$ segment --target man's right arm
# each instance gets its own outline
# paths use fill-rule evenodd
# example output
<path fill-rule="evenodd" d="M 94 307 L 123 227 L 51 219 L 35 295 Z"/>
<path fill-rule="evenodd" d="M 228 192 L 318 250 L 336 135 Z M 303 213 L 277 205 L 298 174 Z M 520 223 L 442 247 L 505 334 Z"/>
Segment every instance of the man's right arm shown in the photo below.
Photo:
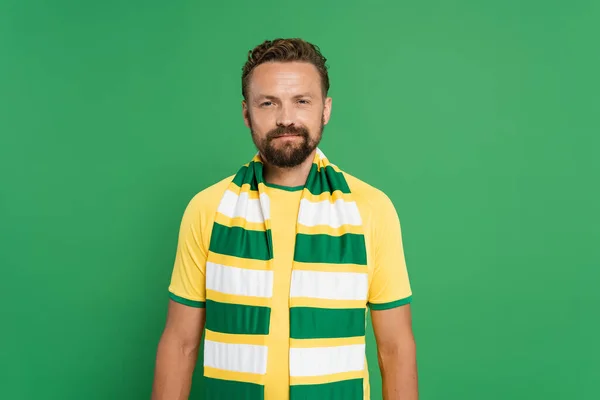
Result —
<path fill-rule="evenodd" d="M 193 372 L 197 361 L 199 347 L 205 321 L 205 308 L 193 307 L 169 300 L 167 319 L 166 324 L 158 345 L 155 373 L 151 400 L 187 400 L 190 392 Z"/>
<path fill-rule="evenodd" d="M 203 215 L 206 203 L 200 196 L 195 196 L 186 208 L 180 226 L 176 255 L 169 288 L 169 301 L 166 323 L 158 345 L 154 380 L 152 388 L 152 400 L 187 400 L 190 392 L 192 377 L 198 356 L 201 338 L 205 323 L 205 272 L 207 253 L 207 248 L 205 232 L 208 228 Z"/>

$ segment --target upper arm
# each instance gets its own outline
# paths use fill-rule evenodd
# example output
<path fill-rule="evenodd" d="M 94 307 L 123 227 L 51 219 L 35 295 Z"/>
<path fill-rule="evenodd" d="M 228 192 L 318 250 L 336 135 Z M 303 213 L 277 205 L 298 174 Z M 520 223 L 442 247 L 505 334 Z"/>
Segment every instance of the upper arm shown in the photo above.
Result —
<path fill-rule="evenodd" d="M 369 303 L 373 328 L 379 352 L 395 352 L 399 347 L 412 342 L 412 328 L 410 304 L 412 297 L 412 292 L 404 254 L 399 217 L 393 204 L 387 196 L 381 195 L 377 201 L 373 218 L 373 243 L 374 257 L 373 275 L 369 291 Z"/>
<path fill-rule="evenodd" d="M 179 343 L 183 349 L 194 349 L 198 348 L 204 327 L 205 321 L 205 308 L 192 307 L 170 300 L 168 308 L 167 319 L 164 331 L 164 337 L 172 340 L 172 343 Z"/>
<path fill-rule="evenodd" d="M 373 252 L 373 271 L 369 289 L 369 307 L 373 310 L 378 311 L 391 309 L 411 303 L 412 292 L 404 254 L 399 217 L 393 204 L 389 198 L 382 194 L 376 201 L 373 208 L 372 246 Z"/>
<path fill-rule="evenodd" d="M 169 287 L 169 295 L 172 301 L 188 306 L 196 308 L 205 308 L 205 278 L 207 251 L 204 240 L 201 206 L 199 197 L 195 196 L 189 203 L 184 212 L 180 225 L 177 245 L 174 265 L 172 270 L 171 279 Z"/>
<path fill-rule="evenodd" d="M 380 311 L 371 310 L 371 317 L 374 335 L 379 353 L 395 353 L 407 349 L 411 349 L 414 345 L 414 339 L 412 327 L 412 318 L 410 304 L 402 306 Z"/>
<path fill-rule="evenodd" d="M 205 269 L 207 254 L 203 233 L 204 225 L 201 200 L 197 194 L 188 204 L 183 214 L 180 225 L 174 264 L 168 289 L 169 297 L 167 319 L 165 327 L 165 337 L 180 344 L 183 348 L 196 348 L 199 344 L 204 327 L 205 317 Z"/>

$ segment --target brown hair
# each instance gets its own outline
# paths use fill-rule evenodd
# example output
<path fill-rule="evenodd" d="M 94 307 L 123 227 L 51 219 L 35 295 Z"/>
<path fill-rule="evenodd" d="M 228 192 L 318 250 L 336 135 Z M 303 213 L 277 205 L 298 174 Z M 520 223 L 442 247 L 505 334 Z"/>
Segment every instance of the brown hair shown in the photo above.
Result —
<path fill-rule="evenodd" d="M 325 57 L 321 53 L 317 46 L 299 38 L 285 39 L 279 38 L 272 40 L 267 40 L 248 52 L 248 59 L 242 69 L 242 94 L 245 100 L 247 97 L 247 88 L 252 71 L 260 64 L 268 62 L 288 62 L 297 61 L 308 62 L 314 65 L 317 69 L 321 77 L 322 91 L 325 97 L 329 89 L 329 80 Z"/>

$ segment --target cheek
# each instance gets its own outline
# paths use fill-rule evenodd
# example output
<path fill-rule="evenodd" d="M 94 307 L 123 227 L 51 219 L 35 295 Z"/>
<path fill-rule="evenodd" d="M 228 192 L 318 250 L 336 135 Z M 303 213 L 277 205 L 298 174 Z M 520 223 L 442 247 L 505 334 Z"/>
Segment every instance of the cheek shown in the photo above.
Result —
<path fill-rule="evenodd" d="M 313 112 L 309 114 L 311 115 L 307 115 L 305 119 L 303 120 L 302 124 L 308 128 L 311 132 L 312 133 L 316 134 L 317 131 L 320 130 L 321 125 L 323 121 L 323 114 L 320 112 Z"/>
<path fill-rule="evenodd" d="M 259 134 L 270 130 L 275 126 L 275 119 L 267 113 L 257 113 L 252 115 L 250 119 L 251 126 L 254 131 Z"/>
<path fill-rule="evenodd" d="M 309 109 L 311 110 L 297 110 L 294 116 L 294 120 L 298 123 L 305 126 L 310 126 L 314 125 L 314 121 L 321 119 L 321 114 L 316 110 Z"/>

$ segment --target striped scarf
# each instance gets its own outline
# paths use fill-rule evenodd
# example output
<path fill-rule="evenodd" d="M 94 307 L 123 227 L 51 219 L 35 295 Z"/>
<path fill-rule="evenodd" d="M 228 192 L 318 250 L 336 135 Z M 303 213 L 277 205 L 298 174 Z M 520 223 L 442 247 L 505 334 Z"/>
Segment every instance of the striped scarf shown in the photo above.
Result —
<path fill-rule="evenodd" d="M 362 400 L 365 363 L 365 335 L 368 282 L 366 251 L 361 218 L 356 204 L 342 172 L 318 148 L 303 191 L 298 216 L 289 303 L 290 333 L 289 373 L 290 377 L 290 399 L 347 400 Z M 255 400 L 264 398 L 264 380 L 267 369 L 268 341 L 274 272 L 269 197 L 265 190 L 262 161 L 258 153 L 250 162 L 241 167 L 225 192 L 218 207 L 210 241 L 206 267 L 206 325 L 204 359 L 204 374 L 206 378 L 207 399 Z"/>

